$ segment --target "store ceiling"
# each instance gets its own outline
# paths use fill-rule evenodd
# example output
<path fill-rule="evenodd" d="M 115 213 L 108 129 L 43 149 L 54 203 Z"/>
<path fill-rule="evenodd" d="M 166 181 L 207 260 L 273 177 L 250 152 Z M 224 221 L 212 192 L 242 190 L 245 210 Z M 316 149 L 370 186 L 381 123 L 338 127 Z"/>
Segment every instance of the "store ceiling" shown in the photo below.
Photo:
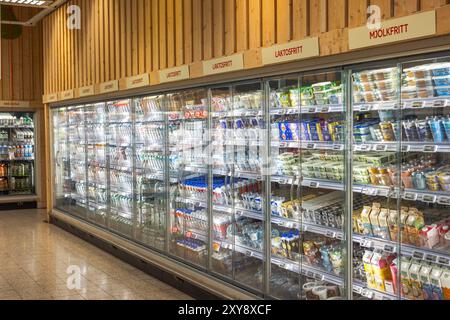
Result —
<path fill-rule="evenodd" d="M 5 0 L 0 0 L 0 4 L 10 5 L 19 6 L 38 7 L 45 8 L 50 6 L 54 1 L 54 0 Z"/>
<path fill-rule="evenodd" d="M 0 6 L 4 6 L 27 7 L 31 7 L 37 10 L 33 14 L 33 16 L 26 19 L 26 21 L 19 21 L 16 19 L 9 20 L 7 19 L 1 21 L 2 24 L 8 24 L 28 26 L 34 26 L 46 16 L 69 0 L 0 0 Z"/>

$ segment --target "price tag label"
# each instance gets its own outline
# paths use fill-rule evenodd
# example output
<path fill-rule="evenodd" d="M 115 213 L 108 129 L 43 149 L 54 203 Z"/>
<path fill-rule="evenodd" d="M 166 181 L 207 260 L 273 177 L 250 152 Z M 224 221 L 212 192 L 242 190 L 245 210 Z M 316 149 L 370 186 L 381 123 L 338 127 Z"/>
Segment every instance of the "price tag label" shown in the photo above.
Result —
<path fill-rule="evenodd" d="M 307 275 L 309 278 L 314 278 L 314 273 L 310 271 L 309 272 L 308 270 Z"/>
<path fill-rule="evenodd" d="M 450 205 L 450 198 L 448 197 L 439 197 L 438 202 L 440 204 L 446 205 Z"/>
<path fill-rule="evenodd" d="M 391 245 L 386 244 L 385 246 L 384 244 L 384 251 L 392 253 L 395 251 L 395 247 Z"/>
<path fill-rule="evenodd" d="M 422 201 L 428 203 L 434 203 L 436 202 L 436 198 L 438 198 L 434 195 L 425 195 L 422 197 Z"/>
<path fill-rule="evenodd" d="M 314 276 L 314 279 L 319 281 L 323 281 L 324 280 L 324 276 L 320 274 L 316 273 Z"/>
<path fill-rule="evenodd" d="M 248 250 L 245 252 L 246 257 L 247 256 L 252 257 L 253 256 L 253 252 Z"/>
<path fill-rule="evenodd" d="M 288 110 L 287 111 L 288 114 L 293 114 L 297 113 L 297 109 L 290 109 Z"/>
<path fill-rule="evenodd" d="M 440 99 L 435 99 L 437 100 L 433 100 L 433 107 L 445 107 L 446 105 L 446 100 Z"/>
<path fill-rule="evenodd" d="M 306 270 L 302 269 L 301 268 L 301 273 L 302 275 L 306 275 L 307 274 Z"/>
<path fill-rule="evenodd" d="M 324 113 L 330 112 L 329 111 L 329 107 L 325 106 L 326 107 L 321 107 L 319 112 Z"/>
<path fill-rule="evenodd" d="M 283 269 L 286 269 L 286 265 L 283 263 L 279 263 L 278 266 Z"/>
<path fill-rule="evenodd" d="M 446 266 L 450 265 L 450 259 L 446 257 L 439 257 L 438 259 L 438 263 L 445 265 L 448 265 Z"/>
<path fill-rule="evenodd" d="M 376 144 L 374 150 L 376 151 L 383 152 L 387 150 L 387 145 L 383 144 L 385 145 L 381 144 L 378 144 L 377 146 Z"/>
<path fill-rule="evenodd" d="M 285 142 L 280 142 L 279 145 L 282 149 L 283 148 L 287 147 L 287 143 Z"/>
<path fill-rule="evenodd" d="M 437 260 L 437 256 L 430 254 L 428 254 L 425 256 L 425 260 L 431 262 L 436 262 Z"/>
<path fill-rule="evenodd" d="M 236 212 L 236 215 L 238 215 L 242 216 L 243 214 L 244 213 L 240 210 L 236 210 L 235 214 Z"/>
<path fill-rule="evenodd" d="M 361 294 L 362 290 L 362 288 L 357 286 L 354 286 L 354 292 L 358 293 L 356 294 Z"/>
<path fill-rule="evenodd" d="M 414 251 L 412 255 L 413 257 L 413 258 L 421 260 L 423 260 L 424 256 L 424 253 L 419 251 Z"/>
<path fill-rule="evenodd" d="M 373 241 L 365 239 L 363 239 L 360 243 L 362 247 L 371 248 L 373 247 Z"/>
<path fill-rule="evenodd" d="M 334 238 L 336 237 L 336 233 L 331 231 L 327 231 L 326 234 L 326 236 L 330 238 Z"/>
<path fill-rule="evenodd" d="M 361 192 L 362 193 L 366 195 L 374 196 L 377 195 L 378 191 L 377 189 L 373 188 L 363 188 Z"/>
<path fill-rule="evenodd" d="M 372 108 L 372 106 L 370 105 L 361 105 L 360 107 L 360 111 L 370 111 Z"/>
<path fill-rule="evenodd" d="M 319 188 L 319 182 L 313 181 L 312 180 L 309 184 L 309 187 L 312 188 Z"/>
<path fill-rule="evenodd" d="M 332 150 L 336 151 L 340 151 L 343 150 L 344 146 L 343 144 L 336 144 L 332 146 Z"/>
<path fill-rule="evenodd" d="M 308 143 L 306 146 L 306 149 L 315 149 L 316 148 L 316 144 L 312 143 Z"/>
<path fill-rule="evenodd" d="M 416 193 L 409 192 L 405 192 L 403 198 L 406 200 L 416 201 L 418 197 L 418 194 Z"/>
<path fill-rule="evenodd" d="M 315 113 L 316 112 L 316 108 L 312 107 L 311 107 L 309 108 L 308 109 L 308 113 Z"/>
<path fill-rule="evenodd" d="M 423 146 L 423 152 L 428 153 L 436 153 L 437 151 L 437 146 L 435 145 L 425 145 L 427 146 Z"/>

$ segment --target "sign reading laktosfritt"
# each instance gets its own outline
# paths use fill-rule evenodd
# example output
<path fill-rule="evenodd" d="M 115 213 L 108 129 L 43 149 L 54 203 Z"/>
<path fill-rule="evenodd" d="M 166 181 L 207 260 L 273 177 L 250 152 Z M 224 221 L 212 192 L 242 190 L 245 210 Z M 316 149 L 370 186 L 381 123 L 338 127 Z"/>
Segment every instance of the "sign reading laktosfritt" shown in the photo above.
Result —
<path fill-rule="evenodd" d="M 400 41 L 434 35 L 436 32 L 436 11 L 428 11 L 425 12 L 405 17 L 393 19 L 382 22 L 380 28 L 370 28 L 366 26 L 355 28 L 349 30 L 349 47 L 351 50 L 361 48 L 368 47 Z"/>
<path fill-rule="evenodd" d="M 262 63 L 265 65 L 277 63 L 303 59 L 311 57 L 319 56 L 319 40 L 317 37 L 313 37 L 298 41 L 293 41 L 285 44 L 279 45 L 274 46 L 262 49 Z"/>
<path fill-rule="evenodd" d="M 179 67 L 171 68 L 159 71 L 159 79 L 160 83 L 164 83 L 169 82 L 182 80 L 187 79 L 190 77 L 190 73 L 189 68 L 188 66 L 181 66 Z"/>
<path fill-rule="evenodd" d="M 211 60 L 203 61 L 203 75 L 209 75 L 240 70 L 244 69 L 243 54 L 237 54 L 225 57 Z"/>

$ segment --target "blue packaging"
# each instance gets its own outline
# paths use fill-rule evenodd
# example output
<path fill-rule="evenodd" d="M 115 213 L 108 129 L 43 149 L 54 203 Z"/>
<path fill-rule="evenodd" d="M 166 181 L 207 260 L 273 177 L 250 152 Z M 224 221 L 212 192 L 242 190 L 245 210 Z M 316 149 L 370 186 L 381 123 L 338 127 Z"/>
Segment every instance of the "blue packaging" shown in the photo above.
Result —
<path fill-rule="evenodd" d="M 443 119 L 443 121 L 442 121 L 445 133 L 446 133 L 447 141 L 450 142 L 450 118 L 446 117 L 448 118 Z"/>
<path fill-rule="evenodd" d="M 445 76 L 450 75 L 450 66 L 445 66 L 443 65 L 442 67 L 438 68 L 432 70 L 434 76 Z"/>
<path fill-rule="evenodd" d="M 322 132 L 323 140 L 327 142 L 328 142 L 332 141 L 332 137 L 330 132 L 329 131 L 328 123 L 329 122 L 325 121 L 321 123 Z"/>
<path fill-rule="evenodd" d="M 291 141 L 292 139 L 292 134 L 289 127 L 289 123 L 287 122 L 281 122 L 279 123 L 280 139 L 282 141 Z"/>
<path fill-rule="evenodd" d="M 440 143 L 444 142 L 444 129 L 442 125 L 442 121 L 439 119 L 435 118 L 433 119 L 428 121 L 432 134 L 435 143 Z"/>
<path fill-rule="evenodd" d="M 317 120 L 313 120 L 313 121 L 308 122 L 308 129 L 310 136 L 311 141 L 320 141 L 318 132 L 317 131 L 317 125 L 318 121 Z"/>
<path fill-rule="evenodd" d="M 433 77 L 434 86 L 437 87 L 441 87 L 450 86 L 450 76 L 441 76 L 439 77 Z"/>
<path fill-rule="evenodd" d="M 450 96 L 450 87 L 436 87 L 435 89 L 437 97 L 438 96 L 446 96 L 444 97 Z"/>
<path fill-rule="evenodd" d="M 308 130 L 308 123 L 306 122 L 302 122 L 299 124 L 299 128 L 300 136 L 301 141 L 309 141 L 311 140 L 310 137 Z"/>

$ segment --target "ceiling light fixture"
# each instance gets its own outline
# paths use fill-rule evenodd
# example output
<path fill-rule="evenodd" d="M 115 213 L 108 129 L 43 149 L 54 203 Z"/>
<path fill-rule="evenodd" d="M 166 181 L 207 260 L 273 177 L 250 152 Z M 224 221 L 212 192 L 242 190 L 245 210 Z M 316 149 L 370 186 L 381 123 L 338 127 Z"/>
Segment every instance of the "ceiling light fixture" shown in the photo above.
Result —
<path fill-rule="evenodd" d="M 48 0 L 0 0 L 0 4 L 9 5 L 25 6 L 34 7 L 40 7 L 44 8 L 49 6 L 52 4 L 53 0 L 52 1 Z"/>

